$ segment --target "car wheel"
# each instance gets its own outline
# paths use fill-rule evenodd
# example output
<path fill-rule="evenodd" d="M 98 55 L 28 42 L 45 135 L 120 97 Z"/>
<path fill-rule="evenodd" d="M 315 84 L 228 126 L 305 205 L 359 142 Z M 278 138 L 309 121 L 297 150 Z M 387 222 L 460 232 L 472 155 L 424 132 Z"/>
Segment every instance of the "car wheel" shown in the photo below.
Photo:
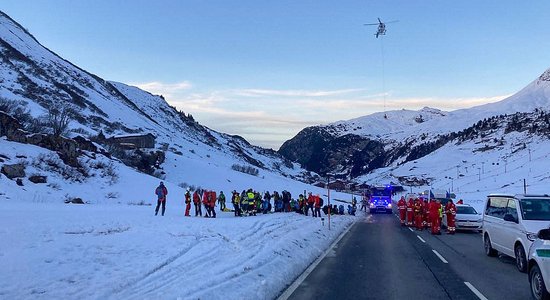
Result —
<path fill-rule="evenodd" d="M 535 264 L 529 273 L 529 280 L 531 288 L 531 293 L 534 299 L 539 300 L 548 300 L 550 299 L 550 295 L 547 290 L 545 286 L 543 277 L 539 267 Z"/>
<path fill-rule="evenodd" d="M 488 235 L 486 234 L 484 238 L 484 244 L 485 252 L 487 256 L 493 257 L 497 256 L 498 252 L 494 249 L 492 247 L 490 239 Z"/>
<path fill-rule="evenodd" d="M 516 266 L 519 271 L 523 273 L 527 273 L 527 261 L 525 253 L 522 244 L 517 244 L 514 251 L 515 252 L 516 262 Z"/>

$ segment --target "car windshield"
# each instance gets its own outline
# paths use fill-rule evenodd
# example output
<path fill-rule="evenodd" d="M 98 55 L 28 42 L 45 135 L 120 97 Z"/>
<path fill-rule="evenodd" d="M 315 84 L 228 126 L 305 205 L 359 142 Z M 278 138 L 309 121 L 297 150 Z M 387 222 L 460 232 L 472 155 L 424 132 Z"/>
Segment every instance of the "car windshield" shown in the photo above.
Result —
<path fill-rule="evenodd" d="M 464 207 L 460 206 L 458 207 L 457 208 L 457 214 L 477 214 L 477 211 L 472 207 Z"/>
<path fill-rule="evenodd" d="M 372 196 L 388 196 L 392 193 L 388 190 L 384 190 L 374 189 L 376 190 L 372 190 Z"/>
<path fill-rule="evenodd" d="M 524 220 L 543 220 L 550 221 L 550 198 L 545 198 L 543 199 L 524 199 L 520 200 L 520 204 L 522 216 Z"/>

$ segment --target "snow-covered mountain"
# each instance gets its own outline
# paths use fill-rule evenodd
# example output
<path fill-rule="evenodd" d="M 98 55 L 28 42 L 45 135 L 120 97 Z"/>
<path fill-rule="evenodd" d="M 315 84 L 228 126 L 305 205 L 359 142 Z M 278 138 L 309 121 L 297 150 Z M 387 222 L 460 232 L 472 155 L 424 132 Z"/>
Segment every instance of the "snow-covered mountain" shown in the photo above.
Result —
<path fill-rule="evenodd" d="M 41 192 L 60 194 L 63 186 L 62 181 L 70 181 L 75 185 L 89 185 L 93 191 L 96 184 L 106 189 L 118 190 L 106 181 L 101 184 L 90 179 L 96 172 L 89 157 L 104 161 L 99 165 L 114 164 L 121 174 L 129 174 L 135 168 L 165 180 L 178 189 L 189 186 L 217 189 L 244 189 L 253 186 L 260 190 L 272 190 L 273 182 L 292 182 L 296 179 L 303 179 L 304 171 L 299 165 L 291 162 L 272 150 L 253 146 L 239 136 L 232 136 L 211 130 L 195 121 L 192 116 L 170 106 L 163 97 L 121 83 L 107 81 L 76 66 L 43 46 L 19 24 L 4 13 L 0 12 L 0 107 L 17 120 L 26 137 L 16 140 L 4 137 L 0 142 L 0 162 L 2 166 L 23 165 L 27 174 L 21 182 L 24 186 L 33 185 L 28 181 L 29 173 L 49 177 L 47 186 L 40 188 Z M 64 135 L 69 138 L 80 136 L 95 142 L 94 146 L 84 150 L 72 141 L 52 142 L 52 129 L 45 125 L 43 121 L 52 119 L 52 115 L 65 109 L 73 112 Z M 76 179 L 45 168 L 44 160 L 55 159 L 61 148 L 75 155 L 72 161 L 73 172 L 80 173 L 85 177 Z M 150 133 L 154 138 L 154 146 L 143 149 L 134 149 L 122 139 L 138 136 L 147 138 Z M 15 187 L 15 181 L 0 175 L 2 182 Z M 116 191 L 92 196 L 107 200 Z M 11 197 L 25 198 L 20 190 L 14 189 Z M 132 194 L 133 201 L 141 201 L 144 197 Z M 150 178 L 142 174 L 130 176 L 138 178 Z M 38 135 L 29 138 L 34 133 L 45 133 L 51 136 Z M 158 179 L 139 179 L 151 183 Z M 64 163 L 69 154 L 60 156 Z M 117 143 L 112 142 L 114 138 L 123 138 Z M 71 194 L 79 189 L 69 188 Z M 23 146 L 21 142 L 32 144 Z"/>
<path fill-rule="evenodd" d="M 374 176 L 380 176 L 386 181 L 395 181 L 400 178 L 404 184 L 413 184 L 403 179 L 407 177 L 417 177 L 419 183 L 426 183 L 426 177 L 434 179 L 438 176 L 428 176 L 429 170 L 423 174 L 414 174 L 402 168 L 400 173 L 395 173 L 395 169 L 410 162 L 419 163 L 417 160 L 444 153 L 447 160 L 435 167 L 434 173 L 441 169 L 452 169 L 468 159 L 454 160 L 448 151 L 459 152 L 466 149 L 462 146 L 470 142 L 472 147 L 463 154 L 469 156 L 480 157 L 479 165 L 484 158 L 493 158 L 499 151 L 512 152 L 508 158 L 522 149 L 527 149 L 533 140 L 550 145 L 548 141 L 549 133 L 550 89 L 550 68 L 521 91 L 501 101 L 470 108 L 448 112 L 426 107 L 418 111 L 406 110 L 398 110 L 374 114 L 346 121 L 341 121 L 323 126 L 315 126 L 304 129 L 294 138 L 284 143 L 279 152 L 288 158 L 300 163 L 309 170 L 321 173 L 332 172 L 342 178 L 357 182 L 371 181 Z M 393 170 L 391 174 L 385 173 L 389 170 Z"/>

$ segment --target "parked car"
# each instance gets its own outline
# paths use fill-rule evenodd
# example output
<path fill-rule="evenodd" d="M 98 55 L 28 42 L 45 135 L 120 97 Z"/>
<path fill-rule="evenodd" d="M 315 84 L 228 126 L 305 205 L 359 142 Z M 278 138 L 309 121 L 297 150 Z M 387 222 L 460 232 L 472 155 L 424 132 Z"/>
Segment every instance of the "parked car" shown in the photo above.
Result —
<path fill-rule="evenodd" d="M 550 300 L 550 229 L 539 230 L 538 237 L 533 243 L 530 248 L 528 257 L 529 257 L 528 267 L 529 281 L 533 298 L 537 300 Z"/>
<path fill-rule="evenodd" d="M 456 209 L 455 226 L 457 230 L 482 231 L 482 218 L 481 214 L 477 212 L 474 208 L 469 205 L 465 204 L 456 204 Z M 447 228 L 447 218 L 446 214 L 443 214 L 442 225 Z"/>
<path fill-rule="evenodd" d="M 517 269 L 521 272 L 527 272 L 528 267 L 527 262 L 527 253 L 532 243 L 537 237 L 537 233 L 541 230 L 550 227 L 550 196 L 546 195 L 514 195 L 492 194 L 487 197 L 485 209 L 483 216 L 483 241 L 486 255 L 491 256 L 496 256 L 499 252 L 511 257 L 515 257 Z"/>

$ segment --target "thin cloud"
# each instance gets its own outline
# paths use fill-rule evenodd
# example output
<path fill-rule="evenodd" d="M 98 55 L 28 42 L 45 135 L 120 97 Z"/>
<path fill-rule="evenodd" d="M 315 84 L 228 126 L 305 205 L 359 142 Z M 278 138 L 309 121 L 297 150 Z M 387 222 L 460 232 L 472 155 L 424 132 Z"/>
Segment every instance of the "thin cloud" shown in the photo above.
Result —
<path fill-rule="evenodd" d="M 192 85 L 186 81 L 173 84 L 154 82 L 139 84 L 137 86 L 150 92 L 163 94 L 168 102 L 179 109 L 191 114 L 201 123 L 213 129 L 221 132 L 243 136 L 253 144 L 277 148 L 286 140 L 290 138 L 305 127 L 356 118 L 385 110 L 395 110 L 406 109 L 417 110 L 427 106 L 447 111 L 471 107 L 501 100 L 510 95 L 483 97 L 453 98 L 418 97 L 398 98 L 391 93 L 379 94 L 367 94 L 365 89 L 311 90 L 244 89 L 233 89 L 204 92 L 198 92 L 192 89 Z"/>
<path fill-rule="evenodd" d="M 355 93 L 360 92 L 365 90 L 363 89 L 353 89 L 331 90 L 284 90 L 262 89 L 241 89 L 237 90 L 233 90 L 233 93 L 238 96 L 249 97 L 277 97 L 275 96 L 284 97 L 326 97 L 347 94 Z"/>
<path fill-rule="evenodd" d="M 167 96 L 172 96 L 183 91 L 188 90 L 192 88 L 192 84 L 188 81 L 183 81 L 176 83 L 165 83 L 157 81 L 152 82 L 140 83 L 133 83 L 132 85 L 136 86 L 141 89 L 149 92 L 153 94 L 159 94 Z"/>

